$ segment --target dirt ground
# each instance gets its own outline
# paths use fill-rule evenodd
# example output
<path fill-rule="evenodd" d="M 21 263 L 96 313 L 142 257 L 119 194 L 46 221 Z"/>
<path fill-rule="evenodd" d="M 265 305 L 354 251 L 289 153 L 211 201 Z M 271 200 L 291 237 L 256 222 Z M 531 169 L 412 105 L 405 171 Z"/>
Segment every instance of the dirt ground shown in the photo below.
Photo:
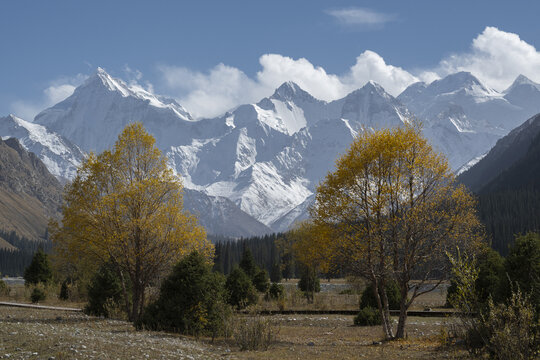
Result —
<path fill-rule="evenodd" d="M 352 327 L 352 316 L 290 316 L 278 315 L 270 317 L 278 334 L 275 342 L 269 350 L 240 352 L 232 339 L 225 340 L 221 339 L 212 344 L 209 339 L 198 339 L 172 334 L 134 330 L 128 322 L 90 317 L 80 313 L 7 307 L 0 307 L 0 359 L 210 359 L 219 358 L 242 359 L 401 359 L 444 359 L 467 358 L 467 353 L 457 346 L 441 347 L 440 336 L 441 330 L 448 327 L 452 320 L 443 318 L 409 318 L 408 329 L 408 340 L 378 343 L 382 338 L 381 327 Z"/>

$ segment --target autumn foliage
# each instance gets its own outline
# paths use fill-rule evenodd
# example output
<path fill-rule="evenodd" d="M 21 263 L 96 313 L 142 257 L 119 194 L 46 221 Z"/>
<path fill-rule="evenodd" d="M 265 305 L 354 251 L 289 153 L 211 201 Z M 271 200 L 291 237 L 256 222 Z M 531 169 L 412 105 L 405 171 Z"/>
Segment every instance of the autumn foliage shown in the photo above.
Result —
<path fill-rule="evenodd" d="M 462 252 L 475 251 L 482 240 L 482 227 L 476 216 L 474 198 L 461 186 L 457 185 L 445 158 L 431 149 L 426 139 L 422 137 L 420 128 L 414 124 L 407 124 L 401 127 L 374 131 L 367 130 L 359 134 L 346 153 L 336 161 L 336 171 L 328 174 L 317 190 L 315 205 L 311 208 L 311 219 L 301 231 L 307 235 L 295 246 L 302 255 L 302 262 L 317 264 L 323 268 L 333 263 L 341 263 L 351 272 L 372 281 L 378 309 L 381 315 L 386 338 L 403 337 L 407 310 L 416 297 L 435 288 L 440 283 L 432 279 L 444 280 L 450 266 L 446 253 L 454 253 L 458 247 Z M 387 284 L 394 281 L 398 284 L 400 292 L 400 314 L 398 326 L 395 333 L 390 319 L 388 297 L 385 289 Z"/>
<path fill-rule="evenodd" d="M 154 138 L 146 132 L 141 123 L 134 123 L 127 126 L 119 136 L 112 150 L 107 150 L 98 155 L 90 154 L 78 170 L 75 180 L 66 186 L 61 224 L 52 224 L 51 233 L 56 252 L 63 258 L 78 261 L 94 262 L 98 264 L 110 263 L 121 279 L 124 295 L 125 308 L 131 321 L 136 321 L 142 312 L 146 288 L 169 271 L 175 263 L 185 255 L 195 250 L 209 258 L 213 255 L 213 247 L 206 237 L 204 229 L 199 226 L 195 217 L 183 210 L 181 182 L 167 166 L 166 159 L 156 147 Z M 127 288 L 131 288 L 132 296 L 128 295 Z"/>

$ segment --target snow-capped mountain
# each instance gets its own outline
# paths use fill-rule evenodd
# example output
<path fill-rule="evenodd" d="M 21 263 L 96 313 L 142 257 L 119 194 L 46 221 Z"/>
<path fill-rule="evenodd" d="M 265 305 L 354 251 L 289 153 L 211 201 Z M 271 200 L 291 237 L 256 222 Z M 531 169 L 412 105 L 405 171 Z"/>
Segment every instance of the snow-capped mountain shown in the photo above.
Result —
<path fill-rule="evenodd" d="M 142 122 L 148 131 L 155 135 L 159 148 L 166 148 L 172 145 L 190 143 L 192 138 L 198 131 L 212 129 L 212 125 L 205 128 L 206 122 L 195 122 L 187 111 L 174 100 L 156 96 L 136 85 L 128 85 L 121 80 L 112 77 L 99 67 L 97 72 L 76 89 L 71 96 L 50 108 L 43 111 L 35 117 L 34 122 L 43 126 L 66 137 L 86 151 L 93 151 L 100 152 L 114 144 L 118 135 L 128 123 L 138 121 Z"/>
<path fill-rule="evenodd" d="M 525 118 L 531 116 L 534 114 L 540 113 L 540 85 L 522 75 L 519 75 L 510 87 L 503 92 L 505 98 L 511 103 L 523 109 Z"/>
<path fill-rule="evenodd" d="M 476 159 L 480 159 L 495 142 L 537 109 L 540 86 L 523 77 L 518 77 L 513 85 L 503 93 L 490 89 L 469 73 L 457 73 L 429 84 L 417 83 L 410 86 L 396 99 L 373 81 L 341 99 L 329 102 L 316 99 L 293 82 L 285 82 L 270 96 L 254 104 L 244 104 L 216 118 L 196 120 L 177 102 L 151 93 L 137 85 L 129 85 L 108 75 L 103 69 L 99 69 L 68 98 L 37 115 L 33 123 L 26 124 L 24 128 L 35 126 L 52 134 L 57 132 L 86 151 L 99 151 L 111 147 L 124 126 L 129 122 L 140 121 L 156 138 L 158 147 L 167 155 L 170 167 L 182 177 L 188 194 L 186 203 L 202 216 L 207 216 L 207 228 L 223 229 L 239 217 L 245 225 L 249 216 L 252 222 L 244 228 L 265 233 L 269 227 L 277 231 L 286 230 L 294 221 L 305 218 L 317 185 L 334 166 L 335 159 L 346 150 L 359 131 L 398 126 L 416 117 L 424 123 L 424 132 L 434 147 L 447 155 L 454 170 Z M 28 136 L 9 133 L 8 136 Z"/>
<path fill-rule="evenodd" d="M 536 112 L 539 105 L 532 100 L 527 104 L 516 102 L 523 97 L 513 95 L 519 89 L 519 85 L 511 87 L 504 93 L 500 93 L 484 84 L 469 72 L 459 72 L 427 85 L 423 83 L 417 83 L 410 86 L 397 98 L 424 123 L 426 136 L 436 148 L 446 154 L 453 169 L 458 169 L 474 159 L 481 158 L 495 144 L 496 140 L 505 135 Z M 526 89 L 529 93 L 525 98 L 534 99 L 536 92 Z M 518 77 L 515 84 L 521 84 L 526 82 Z"/>
<path fill-rule="evenodd" d="M 75 176 L 77 168 L 81 163 L 84 158 L 84 154 L 78 147 L 65 138 L 49 130 L 44 126 L 26 121 L 13 115 L 0 118 L 0 135 L 3 140 L 12 137 L 17 138 L 22 146 L 28 151 L 36 154 L 47 167 L 50 173 L 57 177 L 61 182 L 65 182 Z"/>

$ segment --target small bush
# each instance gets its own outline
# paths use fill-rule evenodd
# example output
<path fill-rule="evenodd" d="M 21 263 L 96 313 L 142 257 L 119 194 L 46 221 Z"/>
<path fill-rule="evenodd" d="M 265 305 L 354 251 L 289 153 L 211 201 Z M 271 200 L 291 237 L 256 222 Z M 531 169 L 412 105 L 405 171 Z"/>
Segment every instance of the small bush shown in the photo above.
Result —
<path fill-rule="evenodd" d="M 318 278 L 315 270 L 305 267 L 303 271 L 300 279 L 298 283 L 298 288 L 303 291 L 305 296 L 309 303 L 313 303 L 314 299 L 314 293 L 320 292 L 320 279 Z"/>
<path fill-rule="evenodd" d="M 480 325 L 480 331 L 486 341 L 485 348 L 491 359 L 532 359 L 539 355 L 540 347 L 540 326 L 535 319 L 534 307 L 530 300 L 530 296 L 524 295 L 519 289 L 516 291 L 512 291 L 508 304 L 495 304 L 490 300 L 488 305 L 490 310 L 487 315 L 481 317 Z"/>
<path fill-rule="evenodd" d="M 266 319 L 260 316 L 254 316 L 238 319 L 233 334 L 235 340 L 241 351 L 252 350 L 267 350 L 274 341 L 277 335 L 277 331 L 272 325 L 269 319 Z"/>
<path fill-rule="evenodd" d="M 35 287 L 32 292 L 30 298 L 32 303 L 37 303 L 46 299 L 46 294 L 44 290 L 40 287 Z"/>
<path fill-rule="evenodd" d="M 284 289 L 283 285 L 275 283 L 272 283 L 269 288 L 267 294 L 266 292 L 265 299 L 268 300 L 275 300 L 282 299 L 284 296 Z"/>
<path fill-rule="evenodd" d="M 229 296 L 229 304 L 236 307 L 238 309 L 243 309 L 252 304 L 256 303 L 258 299 L 257 293 L 250 279 L 242 269 L 235 266 L 227 278 L 226 282 L 226 286 Z"/>
<path fill-rule="evenodd" d="M 354 319 L 354 325 L 359 326 L 373 326 L 382 324 L 382 320 L 379 311 L 372 307 L 368 307 L 362 308 L 359 312 Z"/>
<path fill-rule="evenodd" d="M 0 296 L 8 296 L 10 292 L 10 290 L 8 286 L 4 281 L 0 279 Z"/>
<path fill-rule="evenodd" d="M 400 307 L 400 303 L 401 297 L 399 288 L 396 282 L 392 281 L 387 283 L 386 287 L 386 291 L 388 299 L 389 305 L 389 309 L 394 310 L 398 310 Z M 360 306 L 361 309 L 368 307 L 378 309 L 377 301 L 375 297 L 372 283 L 370 283 L 363 292 L 361 297 Z"/>

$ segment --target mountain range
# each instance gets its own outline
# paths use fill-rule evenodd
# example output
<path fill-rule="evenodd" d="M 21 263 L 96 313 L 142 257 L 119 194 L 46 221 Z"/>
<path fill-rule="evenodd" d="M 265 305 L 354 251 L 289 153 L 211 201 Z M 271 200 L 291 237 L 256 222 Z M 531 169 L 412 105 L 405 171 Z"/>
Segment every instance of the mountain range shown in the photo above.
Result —
<path fill-rule="evenodd" d="M 186 207 L 198 214 L 210 233 L 239 237 L 286 230 L 297 220 L 305 218 L 317 185 L 333 167 L 336 157 L 345 152 L 357 133 L 366 130 L 397 126 L 417 118 L 423 123 L 424 133 L 436 150 L 444 152 L 455 172 L 463 172 L 481 159 L 499 139 L 534 114 L 540 112 L 540 86 L 520 75 L 506 91 L 498 92 L 481 83 L 474 75 L 464 72 L 453 74 L 429 84 L 421 83 L 413 84 L 397 97 L 390 95 L 378 84 L 370 82 L 341 99 L 329 102 L 318 100 L 293 82 L 285 82 L 270 96 L 256 103 L 241 105 L 216 118 L 196 119 L 184 108 L 174 100 L 154 94 L 137 85 L 129 85 L 99 68 L 70 97 L 40 113 L 30 122 L 11 116 L 0 118 L 0 137 L 17 137 L 24 148 L 35 153 L 58 179 L 64 182 L 73 178 L 77 166 L 89 151 L 98 152 L 111 147 L 125 124 L 139 120 L 156 139 L 158 147 L 168 156 L 170 167 L 182 178 L 186 191 Z"/>

